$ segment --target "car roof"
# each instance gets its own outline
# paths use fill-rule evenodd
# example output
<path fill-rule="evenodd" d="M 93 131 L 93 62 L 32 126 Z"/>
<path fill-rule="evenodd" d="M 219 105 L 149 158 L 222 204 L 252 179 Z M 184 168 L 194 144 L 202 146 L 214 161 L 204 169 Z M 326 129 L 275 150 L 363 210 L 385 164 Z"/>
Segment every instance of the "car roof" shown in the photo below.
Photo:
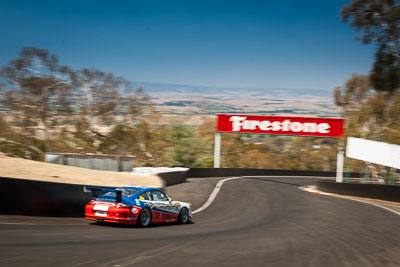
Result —
<path fill-rule="evenodd" d="M 165 192 L 158 188 L 145 186 L 128 186 L 124 187 L 120 187 L 116 189 L 131 189 L 138 190 L 138 192 L 130 196 L 129 198 L 138 198 L 138 196 L 150 190 L 155 190 L 160 191 L 165 194 Z"/>
<path fill-rule="evenodd" d="M 157 190 L 162 191 L 161 189 L 153 187 L 143 186 L 128 186 L 124 187 L 120 187 L 117 189 L 134 189 L 140 191 L 140 192 L 150 190 Z"/>

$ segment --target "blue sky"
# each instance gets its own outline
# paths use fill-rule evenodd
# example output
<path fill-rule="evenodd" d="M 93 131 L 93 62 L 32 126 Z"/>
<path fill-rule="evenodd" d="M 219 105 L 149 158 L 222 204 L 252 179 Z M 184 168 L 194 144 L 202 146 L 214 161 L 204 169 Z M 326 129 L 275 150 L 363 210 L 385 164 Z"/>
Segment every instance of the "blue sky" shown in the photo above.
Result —
<path fill-rule="evenodd" d="M 123 76 L 129 80 L 136 81 L 230 87 L 297 88 L 329 90 L 344 83 L 352 73 L 368 74 L 373 61 L 374 46 L 367 46 L 355 39 L 355 30 L 340 21 L 340 8 L 350 0 L 302 1 L 298 0 L 264 1 L 245 0 L 241 1 L 201 0 L 172 1 L 166 0 L 98 1 L 38 1 L 0 0 L 0 65 L 4 66 L 9 60 L 17 57 L 18 51 L 25 46 L 35 46 L 48 49 L 59 57 L 61 63 L 75 68 L 94 67 Z"/>

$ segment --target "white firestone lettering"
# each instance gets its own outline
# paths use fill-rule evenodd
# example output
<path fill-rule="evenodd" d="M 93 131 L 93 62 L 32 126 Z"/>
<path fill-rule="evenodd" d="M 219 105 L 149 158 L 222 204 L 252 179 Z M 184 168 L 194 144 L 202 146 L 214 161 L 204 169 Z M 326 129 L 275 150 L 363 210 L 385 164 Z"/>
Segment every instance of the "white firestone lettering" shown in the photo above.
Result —
<path fill-rule="evenodd" d="M 251 120 L 250 123 L 250 128 L 251 130 L 255 130 L 257 126 L 259 126 L 260 121 L 255 120 Z"/>
<path fill-rule="evenodd" d="M 318 125 L 318 132 L 321 133 L 328 133 L 331 131 L 327 130 L 331 127 L 330 126 L 328 123 L 322 123 Z"/>
<path fill-rule="evenodd" d="M 282 123 L 282 131 L 289 131 L 290 120 L 284 120 Z"/>
<path fill-rule="evenodd" d="M 251 121 L 249 120 L 245 120 L 243 123 L 243 129 L 249 130 L 253 130 L 251 128 Z"/>
<path fill-rule="evenodd" d="M 281 123 L 278 121 L 273 122 L 271 123 L 272 127 L 273 132 L 274 131 L 278 131 L 281 130 Z"/>
<path fill-rule="evenodd" d="M 291 122 L 290 129 L 290 130 L 294 132 L 298 132 L 302 131 L 302 123 L 298 122 L 293 122 L 292 124 Z"/>
<path fill-rule="evenodd" d="M 243 122 L 242 121 L 246 119 L 246 117 L 236 116 L 232 116 L 230 119 L 230 121 L 234 122 L 232 124 L 232 129 L 233 127 L 232 131 L 240 131 L 242 126 L 243 126 Z"/>
<path fill-rule="evenodd" d="M 303 127 L 304 125 L 303 132 L 309 132 L 313 133 L 317 132 L 317 124 L 315 123 L 305 123 L 304 122 Z"/>
<path fill-rule="evenodd" d="M 290 131 L 295 132 L 315 133 L 317 132 L 323 134 L 330 133 L 329 129 L 332 127 L 327 123 L 320 123 L 320 124 L 313 122 L 292 122 L 287 119 L 282 122 L 276 121 L 271 122 L 267 120 L 262 121 L 256 120 L 245 120 L 248 118 L 244 116 L 233 116 L 229 118 L 232 123 L 232 131 L 237 132 L 241 130 L 256 130 L 258 126 L 258 128 L 263 131 L 282 131 L 286 132 Z"/>
<path fill-rule="evenodd" d="M 263 121 L 259 123 L 259 127 L 261 130 L 266 131 L 271 130 L 270 125 L 271 125 L 270 121 L 266 121 L 268 120 L 264 121 Z"/>

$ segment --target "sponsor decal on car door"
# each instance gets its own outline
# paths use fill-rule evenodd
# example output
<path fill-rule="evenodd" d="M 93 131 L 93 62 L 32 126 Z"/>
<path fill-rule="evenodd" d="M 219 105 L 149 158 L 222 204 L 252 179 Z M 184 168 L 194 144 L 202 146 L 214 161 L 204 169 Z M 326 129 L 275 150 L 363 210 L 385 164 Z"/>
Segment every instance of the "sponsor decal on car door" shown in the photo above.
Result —
<path fill-rule="evenodd" d="M 174 220 L 179 212 L 179 207 L 173 204 L 173 202 L 169 200 L 167 196 L 162 193 L 162 192 L 153 190 L 155 191 L 152 191 L 152 195 L 154 203 L 155 209 L 161 213 L 161 218 L 159 218 L 163 221 L 167 221 Z"/>

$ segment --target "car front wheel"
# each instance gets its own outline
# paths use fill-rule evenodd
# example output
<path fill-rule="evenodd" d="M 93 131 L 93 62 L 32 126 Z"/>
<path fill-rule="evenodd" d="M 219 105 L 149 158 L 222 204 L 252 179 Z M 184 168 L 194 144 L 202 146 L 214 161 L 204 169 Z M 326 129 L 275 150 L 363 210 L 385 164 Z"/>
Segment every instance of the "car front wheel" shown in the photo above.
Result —
<path fill-rule="evenodd" d="M 182 208 L 179 214 L 178 221 L 179 224 L 184 224 L 188 223 L 189 219 L 189 213 L 187 208 Z"/>

